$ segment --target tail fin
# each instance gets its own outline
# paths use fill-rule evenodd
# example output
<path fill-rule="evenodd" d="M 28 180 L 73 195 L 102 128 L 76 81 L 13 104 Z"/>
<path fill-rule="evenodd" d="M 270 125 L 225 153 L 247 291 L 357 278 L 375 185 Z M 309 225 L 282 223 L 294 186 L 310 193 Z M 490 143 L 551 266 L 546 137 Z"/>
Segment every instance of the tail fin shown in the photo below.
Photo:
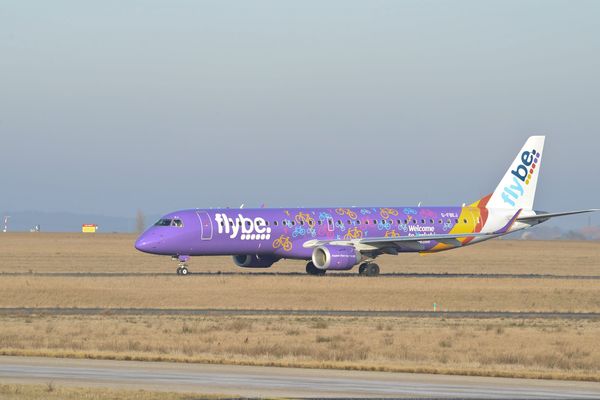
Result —
<path fill-rule="evenodd" d="M 488 208 L 522 209 L 529 210 L 533 209 L 533 205 L 542 158 L 545 136 L 530 136 L 493 193 L 490 198 L 487 204 Z"/>

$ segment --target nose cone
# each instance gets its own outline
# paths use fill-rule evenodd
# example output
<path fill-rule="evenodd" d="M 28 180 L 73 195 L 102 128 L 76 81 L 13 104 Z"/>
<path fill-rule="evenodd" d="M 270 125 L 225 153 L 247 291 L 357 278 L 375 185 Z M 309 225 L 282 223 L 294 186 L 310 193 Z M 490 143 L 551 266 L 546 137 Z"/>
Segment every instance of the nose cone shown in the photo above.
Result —
<path fill-rule="evenodd" d="M 152 235 L 145 233 L 140 236 L 135 243 L 135 248 L 140 251 L 148 253 L 152 253 L 158 246 L 158 242 L 157 238 Z"/>

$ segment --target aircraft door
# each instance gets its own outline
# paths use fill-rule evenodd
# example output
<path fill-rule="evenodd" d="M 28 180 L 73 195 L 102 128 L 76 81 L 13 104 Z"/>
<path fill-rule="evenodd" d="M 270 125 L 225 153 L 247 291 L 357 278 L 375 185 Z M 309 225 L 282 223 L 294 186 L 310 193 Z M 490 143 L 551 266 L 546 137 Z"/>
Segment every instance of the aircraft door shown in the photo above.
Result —
<path fill-rule="evenodd" d="M 334 231 L 334 222 L 333 218 L 329 217 L 327 219 L 328 230 L 330 231 Z"/>
<path fill-rule="evenodd" d="M 197 211 L 197 214 L 200 221 L 201 229 L 201 240 L 211 240 L 213 235 L 213 230 L 212 221 L 209 214 L 204 211 Z"/>

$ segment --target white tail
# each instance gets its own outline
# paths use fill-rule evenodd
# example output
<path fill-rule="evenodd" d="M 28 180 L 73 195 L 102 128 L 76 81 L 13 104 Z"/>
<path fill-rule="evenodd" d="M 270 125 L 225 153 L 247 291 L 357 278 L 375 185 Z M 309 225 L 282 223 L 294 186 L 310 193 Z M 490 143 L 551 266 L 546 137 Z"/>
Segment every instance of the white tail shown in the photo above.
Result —
<path fill-rule="evenodd" d="M 531 210 L 533 206 L 537 183 L 542 159 L 545 136 L 531 136 L 527 141 L 513 162 L 493 193 L 487 205 L 488 208 L 522 209 Z"/>

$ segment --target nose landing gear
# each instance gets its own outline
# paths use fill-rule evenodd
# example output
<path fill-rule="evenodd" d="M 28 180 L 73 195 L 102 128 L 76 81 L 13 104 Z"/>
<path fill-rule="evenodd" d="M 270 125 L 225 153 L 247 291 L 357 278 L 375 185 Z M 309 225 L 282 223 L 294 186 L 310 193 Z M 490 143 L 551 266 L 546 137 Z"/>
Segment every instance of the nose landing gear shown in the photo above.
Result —
<path fill-rule="evenodd" d="M 188 275 L 189 273 L 186 263 L 189 259 L 189 256 L 181 255 L 179 256 L 173 256 L 172 259 L 177 261 L 180 263 L 179 264 L 176 270 L 177 275 Z"/>
<path fill-rule="evenodd" d="M 189 272 L 187 267 L 184 263 L 184 265 L 179 266 L 176 271 L 178 275 L 187 275 Z"/>

